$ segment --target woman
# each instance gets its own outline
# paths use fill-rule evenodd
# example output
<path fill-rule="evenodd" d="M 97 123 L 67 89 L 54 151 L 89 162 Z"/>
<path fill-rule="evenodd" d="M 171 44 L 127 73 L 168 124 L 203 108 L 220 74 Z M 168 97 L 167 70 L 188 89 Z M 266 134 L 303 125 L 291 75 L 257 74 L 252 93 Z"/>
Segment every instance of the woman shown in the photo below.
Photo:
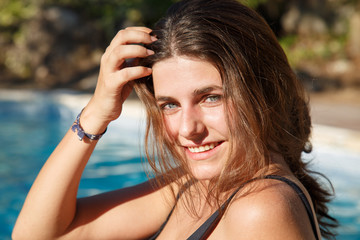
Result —
<path fill-rule="evenodd" d="M 133 27 L 120 31 L 114 38 L 101 59 L 101 67 L 97 86 L 94 95 L 48 160 L 32 186 L 13 231 L 13 238 L 56 239 L 249 239 L 317 239 L 334 236 L 330 228 L 336 225 L 336 220 L 329 216 L 326 204 L 330 196 L 327 190 L 322 188 L 301 160 L 301 152 L 311 152 L 309 140 L 311 122 L 303 90 L 291 69 L 284 53 L 267 24 L 253 11 L 235 1 L 190 0 L 177 3 L 170 8 L 165 18 L 159 21 L 154 30 L 142 27 Z M 154 179 L 136 186 L 77 200 L 76 196 L 81 174 L 98 140 L 105 131 L 108 124 L 119 117 L 122 105 L 135 83 L 136 91 L 144 103 L 148 114 L 146 137 L 146 154 L 155 174 Z M 131 64 L 125 59 L 142 59 L 139 64 Z"/>

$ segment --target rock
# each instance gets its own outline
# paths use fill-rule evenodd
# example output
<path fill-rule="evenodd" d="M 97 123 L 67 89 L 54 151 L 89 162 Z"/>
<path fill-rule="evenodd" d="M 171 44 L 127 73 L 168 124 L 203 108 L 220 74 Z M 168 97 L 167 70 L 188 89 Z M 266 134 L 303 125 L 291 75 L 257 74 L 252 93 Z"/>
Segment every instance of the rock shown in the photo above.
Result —
<path fill-rule="evenodd" d="M 296 33 L 301 15 L 300 11 L 297 7 L 293 6 L 292 6 L 287 13 L 283 16 L 281 20 L 283 29 L 284 29 L 286 33 L 291 34 L 292 34 Z"/>
<path fill-rule="evenodd" d="M 353 70 L 354 67 L 352 62 L 348 60 L 344 59 L 340 59 L 333 61 L 329 61 L 329 63 L 327 63 L 326 70 L 327 74 L 331 76 L 340 77 L 349 72 Z"/>
<path fill-rule="evenodd" d="M 306 14 L 301 17 L 301 18 L 298 24 L 298 26 L 297 33 L 303 36 L 309 36 L 314 35 L 312 34 L 319 35 L 326 34 L 328 30 L 326 23 L 322 18 L 313 14 Z"/>
<path fill-rule="evenodd" d="M 287 11 L 284 14 L 281 20 L 282 26 L 285 32 L 289 34 L 297 34 L 306 36 L 326 34 L 329 30 L 330 25 L 332 25 L 333 18 L 334 14 L 334 9 L 328 6 L 329 1 L 322 0 L 304 1 L 298 0 L 288 2 L 289 6 Z"/>

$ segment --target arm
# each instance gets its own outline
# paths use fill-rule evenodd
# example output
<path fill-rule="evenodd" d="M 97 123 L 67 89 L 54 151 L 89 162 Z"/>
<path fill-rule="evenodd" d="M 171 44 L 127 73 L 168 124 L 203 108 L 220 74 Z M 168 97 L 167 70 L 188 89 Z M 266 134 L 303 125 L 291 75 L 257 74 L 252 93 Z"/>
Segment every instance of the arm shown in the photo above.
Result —
<path fill-rule="evenodd" d="M 13 232 L 13 239 L 29 238 L 38 239 L 53 239 L 71 233 L 73 239 L 77 233 L 85 238 L 87 226 L 91 223 L 101 225 L 100 221 L 89 221 L 97 214 L 83 214 L 100 202 L 101 197 L 96 197 L 85 200 L 80 200 L 77 204 L 76 195 L 81 175 L 98 141 L 91 141 L 85 138 L 80 142 L 75 134 L 70 129 L 49 158 L 38 175 L 28 195 L 15 225 Z M 116 35 L 102 57 L 99 78 L 94 95 L 82 113 L 80 123 L 83 129 L 89 133 L 98 134 L 104 131 L 109 123 L 120 116 L 123 103 L 130 93 L 132 88 L 131 80 L 137 79 L 151 74 L 151 69 L 139 66 L 122 68 L 125 59 L 130 58 L 145 57 L 153 53 L 142 46 L 130 43 L 150 43 L 155 40 L 149 35 L 150 29 L 144 28 L 127 28 Z M 159 194 L 149 194 L 150 185 L 145 186 L 135 187 L 154 200 L 159 200 Z M 128 189 L 121 192 L 114 192 L 104 198 L 114 197 L 119 202 L 125 202 L 119 195 L 130 194 L 132 190 Z M 115 208 L 115 203 L 111 202 L 108 206 L 100 205 L 104 208 L 121 210 L 123 215 L 129 215 L 133 213 L 123 208 Z M 144 204 L 143 197 L 138 196 L 134 202 L 138 204 Z M 131 210 L 136 209 L 133 204 L 124 204 Z M 110 218 L 113 214 L 104 214 Z"/>

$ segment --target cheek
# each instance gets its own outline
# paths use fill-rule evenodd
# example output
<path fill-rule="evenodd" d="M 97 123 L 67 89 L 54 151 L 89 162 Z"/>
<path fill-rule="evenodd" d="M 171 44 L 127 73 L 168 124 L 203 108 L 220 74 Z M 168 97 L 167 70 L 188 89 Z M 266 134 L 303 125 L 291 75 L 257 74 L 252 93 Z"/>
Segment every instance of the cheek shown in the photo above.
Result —
<path fill-rule="evenodd" d="M 163 121 L 165 128 L 167 136 L 171 139 L 174 139 L 176 137 L 177 131 L 176 127 L 176 123 L 175 119 L 168 116 L 164 116 L 163 119 Z"/>
<path fill-rule="evenodd" d="M 216 130 L 224 135 L 228 135 L 229 131 L 229 127 L 227 123 L 226 116 L 224 108 L 220 108 L 222 109 L 217 109 L 216 111 L 212 111 L 207 114 L 207 123 L 213 127 L 211 128 L 218 129 Z"/>

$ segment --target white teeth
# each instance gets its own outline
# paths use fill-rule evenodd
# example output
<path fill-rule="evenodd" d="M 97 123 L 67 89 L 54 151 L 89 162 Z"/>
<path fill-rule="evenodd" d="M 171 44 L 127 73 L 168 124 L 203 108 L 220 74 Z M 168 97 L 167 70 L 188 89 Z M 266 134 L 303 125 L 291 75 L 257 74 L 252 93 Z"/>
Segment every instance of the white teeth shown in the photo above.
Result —
<path fill-rule="evenodd" d="M 194 153 L 204 152 L 212 149 L 216 146 L 215 145 L 214 143 L 210 143 L 212 144 L 196 147 L 188 147 L 189 151 L 193 153 Z"/>

